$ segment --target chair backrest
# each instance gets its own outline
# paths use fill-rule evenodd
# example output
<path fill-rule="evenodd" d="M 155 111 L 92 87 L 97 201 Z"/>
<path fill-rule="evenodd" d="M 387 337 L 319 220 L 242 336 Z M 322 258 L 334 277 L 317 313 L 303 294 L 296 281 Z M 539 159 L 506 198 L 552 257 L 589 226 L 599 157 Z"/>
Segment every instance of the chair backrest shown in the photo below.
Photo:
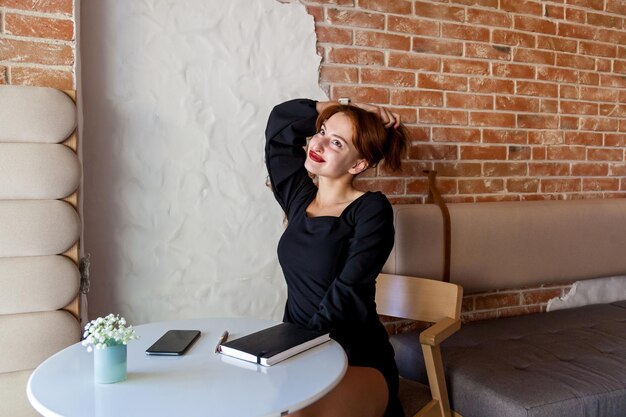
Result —
<path fill-rule="evenodd" d="M 396 317 L 429 322 L 436 322 L 446 317 L 454 319 L 460 318 L 463 289 L 458 285 L 435 280 L 401 275 L 396 275 L 381 273 L 377 279 L 376 300 L 377 310 L 379 314 Z"/>

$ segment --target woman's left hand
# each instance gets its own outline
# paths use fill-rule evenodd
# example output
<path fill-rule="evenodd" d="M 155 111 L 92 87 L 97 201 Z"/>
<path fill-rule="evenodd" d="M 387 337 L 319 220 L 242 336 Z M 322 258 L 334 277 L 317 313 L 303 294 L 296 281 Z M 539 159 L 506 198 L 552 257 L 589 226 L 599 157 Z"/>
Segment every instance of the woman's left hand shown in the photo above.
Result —
<path fill-rule="evenodd" d="M 369 104 L 359 103 L 351 103 L 355 106 L 376 114 L 378 114 L 386 129 L 391 127 L 398 128 L 401 122 L 399 114 L 392 112 L 388 109 L 382 107 Z"/>

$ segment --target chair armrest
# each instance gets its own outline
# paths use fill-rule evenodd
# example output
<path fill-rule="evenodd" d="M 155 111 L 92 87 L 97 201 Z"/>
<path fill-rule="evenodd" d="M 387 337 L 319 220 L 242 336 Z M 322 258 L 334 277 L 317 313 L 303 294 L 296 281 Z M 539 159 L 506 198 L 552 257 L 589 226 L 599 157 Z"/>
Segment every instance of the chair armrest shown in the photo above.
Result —
<path fill-rule="evenodd" d="M 447 317 L 437 322 L 425 330 L 420 333 L 420 343 L 432 346 L 437 346 L 451 335 L 460 329 L 461 325 L 461 319 L 453 319 Z"/>

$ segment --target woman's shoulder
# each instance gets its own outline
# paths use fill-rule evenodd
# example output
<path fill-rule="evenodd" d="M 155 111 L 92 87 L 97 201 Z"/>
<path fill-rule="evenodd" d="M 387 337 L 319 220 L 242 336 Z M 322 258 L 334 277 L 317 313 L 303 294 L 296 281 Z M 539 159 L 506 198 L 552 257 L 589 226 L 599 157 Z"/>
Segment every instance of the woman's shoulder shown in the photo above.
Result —
<path fill-rule="evenodd" d="M 368 191 L 355 200 L 354 204 L 350 207 L 357 219 L 365 217 L 366 218 L 374 216 L 385 216 L 387 215 L 392 216 L 393 211 L 391 204 L 384 193 L 377 191 Z"/>

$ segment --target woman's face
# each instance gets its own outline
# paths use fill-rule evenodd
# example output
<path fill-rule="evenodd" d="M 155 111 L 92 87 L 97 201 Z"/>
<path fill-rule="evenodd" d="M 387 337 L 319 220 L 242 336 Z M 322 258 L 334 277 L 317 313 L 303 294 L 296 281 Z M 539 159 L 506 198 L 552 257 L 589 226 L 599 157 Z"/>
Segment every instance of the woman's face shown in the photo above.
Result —
<path fill-rule="evenodd" d="M 353 138 L 354 130 L 350 120 L 344 113 L 336 113 L 322 124 L 320 131 L 311 138 L 307 147 L 307 158 L 305 162 L 305 168 L 310 172 L 316 175 L 332 178 L 337 178 L 349 174 L 356 175 L 367 167 L 367 163 L 360 156 L 353 144 Z"/>

